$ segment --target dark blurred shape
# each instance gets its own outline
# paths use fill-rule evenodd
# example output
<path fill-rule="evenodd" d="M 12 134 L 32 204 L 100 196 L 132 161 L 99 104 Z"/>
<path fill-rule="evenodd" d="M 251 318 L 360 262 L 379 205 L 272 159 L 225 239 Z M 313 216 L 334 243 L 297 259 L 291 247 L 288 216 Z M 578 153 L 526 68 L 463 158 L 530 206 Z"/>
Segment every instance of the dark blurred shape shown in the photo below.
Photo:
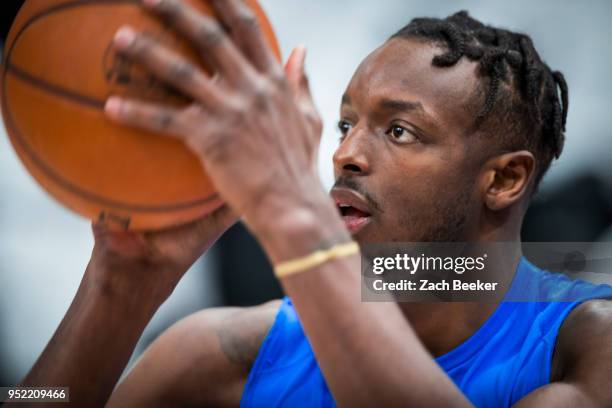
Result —
<path fill-rule="evenodd" d="M 526 214 L 522 231 L 522 238 L 524 242 L 587 242 L 596 241 L 612 224 L 612 195 L 603 180 L 592 174 L 585 173 L 568 180 L 551 190 L 543 192 L 534 199 Z"/>
<path fill-rule="evenodd" d="M 2 0 L 0 3 L 0 43 L 4 43 L 4 41 L 9 31 L 13 21 L 16 15 L 24 0 Z"/>
<path fill-rule="evenodd" d="M 0 54 L 2 51 L 4 42 L 16 15 L 24 0 L 2 0 L 0 3 Z M 0 361 L 0 386 L 7 386 L 11 384 L 7 380 L 11 378 L 10 371 L 10 367 L 6 366 L 6 363 Z"/>
<path fill-rule="evenodd" d="M 282 297 L 283 293 L 273 273 L 272 268 L 262 248 L 241 222 L 230 229 L 218 242 L 215 249 L 218 257 L 221 288 L 226 304 L 233 306 L 248 306 L 260 304 L 266 301 Z"/>

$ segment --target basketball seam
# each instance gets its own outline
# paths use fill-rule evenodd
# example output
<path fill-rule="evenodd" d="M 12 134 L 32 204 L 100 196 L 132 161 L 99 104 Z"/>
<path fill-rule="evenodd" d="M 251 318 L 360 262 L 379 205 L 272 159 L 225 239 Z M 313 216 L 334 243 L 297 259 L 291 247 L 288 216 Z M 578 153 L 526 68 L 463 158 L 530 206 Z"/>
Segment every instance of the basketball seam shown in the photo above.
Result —
<path fill-rule="evenodd" d="M 137 4 L 138 0 L 83 0 L 62 4 L 43 11 L 29 18 L 18 31 L 9 49 L 6 54 L 2 79 L 2 90 L 3 112 L 7 126 L 11 128 L 15 139 L 37 167 L 60 187 L 76 195 L 102 205 L 124 210 L 142 212 L 161 212 L 184 209 L 203 205 L 219 198 L 218 194 L 184 203 L 165 205 L 128 204 L 107 198 L 81 188 L 58 174 L 36 155 L 20 132 L 12 116 L 7 99 L 7 78 L 9 71 L 21 79 L 35 87 L 44 89 L 54 94 L 98 108 L 103 108 L 104 102 L 82 95 L 76 94 L 34 77 L 30 74 L 11 64 L 11 56 L 14 48 L 23 32 L 36 21 L 46 16 L 71 7 L 118 3 L 131 4 Z"/>
<path fill-rule="evenodd" d="M 34 76 L 9 62 L 6 66 L 6 69 L 23 81 L 28 83 L 36 88 L 43 90 L 60 97 L 66 99 L 98 109 L 103 109 L 105 102 L 103 101 L 70 91 Z"/>

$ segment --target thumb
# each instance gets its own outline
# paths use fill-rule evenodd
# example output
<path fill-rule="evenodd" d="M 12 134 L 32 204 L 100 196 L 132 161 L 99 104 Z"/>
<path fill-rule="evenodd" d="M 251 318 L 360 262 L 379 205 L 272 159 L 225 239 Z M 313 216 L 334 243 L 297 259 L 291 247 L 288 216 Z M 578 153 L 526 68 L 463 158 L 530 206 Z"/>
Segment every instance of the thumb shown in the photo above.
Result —
<path fill-rule="evenodd" d="M 304 72 L 304 64 L 306 52 L 305 46 L 299 44 L 291 53 L 285 66 L 285 73 L 292 89 L 296 95 L 300 95 L 302 93 Z"/>
<path fill-rule="evenodd" d="M 293 50 L 286 64 L 285 68 L 286 76 L 293 91 L 296 98 L 296 100 L 304 112 L 318 116 L 318 113 L 314 103 L 310 89 L 308 77 L 305 73 L 305 67 L 306 49 L 304 45 L 300 45 Z"/>

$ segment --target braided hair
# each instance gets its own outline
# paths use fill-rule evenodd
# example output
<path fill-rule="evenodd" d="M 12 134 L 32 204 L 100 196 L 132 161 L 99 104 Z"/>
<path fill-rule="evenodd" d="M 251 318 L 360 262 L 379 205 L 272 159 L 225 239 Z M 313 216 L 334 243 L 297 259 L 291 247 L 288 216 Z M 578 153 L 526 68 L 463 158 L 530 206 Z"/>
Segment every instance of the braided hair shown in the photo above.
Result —
<path fill-rule="evenodd" d="M 474 125 L 476 129 L 501 136 L 503 147 L 507 149 L 529 149 L 539 161 L 536 176 L 536 186 L 553 160 L 559 157 L 563 149 L 565 127 L 568 109 L 568 88 L 562 72 L 552 71 L 537 53 L 529 36 L 485 25 L 469 16 L 466 11 L 461 11 L 444 19 L 428 18 L 416 18 L 390 38 L 415 38 L 433 42 L 447 50 L 433 58 L 432 65 L 438 67 L 454 66 L 462 57 L 479 62 L 478 72 L 484 79 L 475 94 L 479 102 L 476 109 Z"/>

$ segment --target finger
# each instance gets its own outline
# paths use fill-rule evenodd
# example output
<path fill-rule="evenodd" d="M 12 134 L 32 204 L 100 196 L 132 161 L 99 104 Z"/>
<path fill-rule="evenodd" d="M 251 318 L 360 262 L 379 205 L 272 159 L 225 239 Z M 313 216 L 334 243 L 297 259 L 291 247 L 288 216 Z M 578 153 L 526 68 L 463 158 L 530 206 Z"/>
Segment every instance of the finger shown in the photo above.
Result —
<path fill-rule="evenodd" d="M 107 228 L 105 224 L 105 222 L 102 216 L 101 216 L 96 219 L 92 221 L 91 226 L 93 234 L 96 239 L 105 232 Z"/>
<path fill-rule="evenodd" d="M 297 96 L 300 91 L 300 87 L 301 77 L 303 71 L 303 67 L 305 55 L 305 47 L 301 45 L 293 50 L 290 55 L 285 66 L 285 74 L 290 85 L 293 91 Z"/>
<path fill-rule="evenodd" d="M 295 96 L 296 101 L 300 111 L 305 117 L 312 130 L 310 139 L 308 138 L 306 146 L 307 153 L 310 157 L 311 161 L 311 170 L 318 178 L 318 164 L 317 160 L 318 146 L 322 132 L 322 124 L 317 110 L 311 95 L 304 67 L 305 62 L 306 50 L 304 46 L 300 45 L 293 50 L 285 66 L 285 74 L 289 84 Z"/>
<path fill-rule="evenodd" d="M 299 97 L 316 111 L 313 98 L 311 92 L 309 80 L 305 70 L 306 49 L 305 47 L 300 61 L 299 68 L 300 75 L 299 76 Z"/>
<path fill-rule="evenodd" d="M 202 57 L 216 69 L 220 75 L 234 82 L 249 83 L 254 76 L 254 69 L 233 43 L 218 23 L 211 18 L 204 15 L 194 8 L 178 0 L 142 0 L 144 4 L 155 13 L 164 18 L 180 33 L 187 38 L 202 55 Z"/>
<path fill-rule="evenodd" d="M 294 92 L 298 101 L 298 103 L 308 105 L 306 106 L 315 108 L 311 93 L 308 78 L 305 72 L 305 67 L 306 49 L 302 44 L 294 49 L 286 65 L 285 70 L 288 81 Z"/>
<path fill-rule="evenodd" d="M 113 214 L 106 211 L 102 210 L 94 222 L 94 233 L 96 230 L 101 231 L 122 231 L 127 230 L 130 222 L 126 223 L 124 217 L 119 217 Z"/>
<path fill-rule="evenodd" d="M 238 216 L 228 204 L 223 204 L 220 208 L 214 211 L 210 216 L 214 221 L 215 227 L 220 230 L 224 231 L 237 222 L 239 218 Z M 203 219 L 202 223 L 206 223 Z"/>
<path fill-rule="evenodd" d="M 293 51 L 286 65 L 285 70 L 288 81 L 295 95 L 298 105 L 303 113 L 307 115 L 317 128 L 321 127 L 320 120 L 310 89 L 308 78 L 305 72 L 305 64 L 306 50 L 304 46 L 298 46 Z"/>
<path fill-rule="evenodd" d="M 141 242 L 142 236 L 138 232 L 126 229 L 126 228 L 113 223 L 108 223 L 101 219 L 100 218 L 92 222 L 92 231 L 96 245 L 100 245 L 110 250 L 122 247 L 125 248 L 125 244 L 131 242 Z"/>
<path fill-rule="evenodd" d="M 212 5 L 231 35 L 233 41 L 237 44 L 244 54 L 248 57 L 255 67 L 264 72 L 268 72 L 273 67 L 277 67 L 278 63 L 264 36 L 259 22 L 255 14 L 243 0 L 213 0 Z"/>
<path fill-rule="evenodd" d="M 219 95 L 209 78 L 197 66 L 178 54 L 145 35 L 136 33 L 132 28 L 124 26 L 115 34 L 114 43 L 121 54 L 144 67 L 160 79 L 186 95 L 199 101 L 214 105 L 220 100 Z"/>
<path fill-rule="evenodd" d="M 205 251 L 230 227 L 237 222 L 238 218 L 227 204 L 223 204 L 220 208 L 189 223 L 163 230 L 146 232 L 149 234 L 155 234 L 157 240 L 166 240 L 176 242 L 179 237 L 182 248 L 191 247 L 199 254 Z"/>
<path fill-rule="evenodd" d="M 181 137 L 181 110 L 165 106 L 116 97 L 110 97 L 105 104 L 105 112 L 112 120 L 125 125 L 142 129 L 158 133 L 166 133 L 177 137 Z"/>

